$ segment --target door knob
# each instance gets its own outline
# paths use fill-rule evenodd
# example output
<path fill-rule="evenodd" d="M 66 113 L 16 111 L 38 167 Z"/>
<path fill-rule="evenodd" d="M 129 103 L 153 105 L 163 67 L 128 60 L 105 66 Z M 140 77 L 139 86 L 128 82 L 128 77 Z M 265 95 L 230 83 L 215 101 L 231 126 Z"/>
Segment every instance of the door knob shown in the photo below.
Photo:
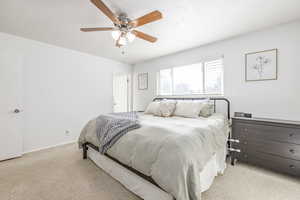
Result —
<path fill-rule="evenodd" d="M 18 109 L 15 109 L 13 112 L 16 114 L 20 113 L 22 111 Z"/>

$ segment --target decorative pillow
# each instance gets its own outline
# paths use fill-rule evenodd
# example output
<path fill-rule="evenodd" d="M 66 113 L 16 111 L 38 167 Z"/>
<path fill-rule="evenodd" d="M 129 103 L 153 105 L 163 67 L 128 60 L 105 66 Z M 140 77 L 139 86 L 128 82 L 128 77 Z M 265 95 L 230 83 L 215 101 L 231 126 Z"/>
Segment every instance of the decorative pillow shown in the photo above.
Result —
<path fill-rule="evenodd" d="M 213 108 L 214 108 L 212 104 L 211 104 L 209 99 L 205 99 L 201 100 L 194 100 L 201 103 L 204 105 L 202 109 L 201 110 L 199 115 L 203 117 L 208 117 L 212 115 L 213 113 Z"/>
<path fill-rule="evenodd" d="M 200 112 L 200 116 L 204 117 L 208 117 L 212 115 L 213 113 L 213 105 L 208 102 L 204 104 L 204 106 Z"/>
<path fill-rule="evenodd" d="M 182 101 L 177 101 L 176 108 L 174 114 L 174 115 L 179 116 L 190 118 L 195 118 L 199 117 L 200 112 L 205 105 L 206 104 L 202 102 L 204 101 L 198 101 L 184 100 L 180 100 Z"/>
<path fill-rule="evenodd" d="M 164 100 L 160 102 L 159 111 L 160 111 L 160 115 L 163 117 L 168 117 L 172 116 L 174 112 L 176 107 L 176 103 L 178 103 L 174 100 Z"/>
<path fill-rule="evenodd" d="M 147 114 L 151 114 L 155 115 L 160 116 L 160 102 L 151 102 L 147 107 L 144 113 Z"/>

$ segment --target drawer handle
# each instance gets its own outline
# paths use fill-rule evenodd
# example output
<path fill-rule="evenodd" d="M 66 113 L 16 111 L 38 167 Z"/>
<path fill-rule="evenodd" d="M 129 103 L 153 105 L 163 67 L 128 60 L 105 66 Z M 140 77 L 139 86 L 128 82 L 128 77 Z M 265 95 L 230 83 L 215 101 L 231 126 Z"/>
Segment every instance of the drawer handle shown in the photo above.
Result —
<path fill-rule="evenodd" d="M 229 148 L 228 150 L 233 152 L 237 152 L 240 153 L 242 151 L 239 149 Z"/>
<path fill-rule="evenodd" d="M 290 149 L 289 152 L 293 154 L 295 153 L 295 150 L 294 149 Z"/>
<path fill-rule="evenodd" d="M 228 141 L 231 142 L 238 143 L 241 142 L 237 139 L 229 139 Z"/>
<path fill-rule="evenodd" d="M 289 137 L 293 137 L 294 135 L 295 134 L 291 133 L 290 132 Z"/>
<path fill-rule="evenodd" d="M 289 165 L 289 168 L 294 169 L 296 167 L 293 165 Z"/>

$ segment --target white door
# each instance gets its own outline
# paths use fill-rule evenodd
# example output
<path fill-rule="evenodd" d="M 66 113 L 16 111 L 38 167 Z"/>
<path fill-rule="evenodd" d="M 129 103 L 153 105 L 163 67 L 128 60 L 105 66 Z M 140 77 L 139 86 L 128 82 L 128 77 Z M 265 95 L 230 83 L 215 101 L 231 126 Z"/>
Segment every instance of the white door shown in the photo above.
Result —
<path fill-rule="evenodd" d="M 15 52 L 6 49 L 4 50 L 0 50 L 0 160 L 4 160 L 16 157 L 21 156 L 22 152 L 22 136 L 20 130 L 21 116 L 20 112 L 21 102 L 21 93 L 22 89 L 21 87 L 22 79 L 21 69 L 22 61 L 21 57 L 17 57 Z"/>
<path fill-rule="evenodd" d="M 128 95 L 129 85 L 128 87 L 129 78 L 127 74 L 114 74 L 113 79 L 113 112 L 126 112 L 129 110 L 128 99 L 129 96 Z"/>

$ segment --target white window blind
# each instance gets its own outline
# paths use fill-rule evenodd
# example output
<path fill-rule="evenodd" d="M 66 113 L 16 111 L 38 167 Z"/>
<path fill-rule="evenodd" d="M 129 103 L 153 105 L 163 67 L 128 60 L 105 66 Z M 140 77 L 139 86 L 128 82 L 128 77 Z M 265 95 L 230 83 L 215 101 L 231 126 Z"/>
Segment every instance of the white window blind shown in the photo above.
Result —
<path fill-rule="evenodd" d="M 158 74 L 158 95 L 181 95 L 204 94 L 223 94 L 223 60 L 221 59 L 204 62 L 200 62 L 195 64 L 183 66 L 175 67 L 167 69 L 160 70 Z"/>
<path fill-rule="evenodd" d="M 216 60 L 207 62 L 204 63 L 204 68 L 205 74 L 204 72 L 205 84 L 205 93 L 208 94 L 223 94 L 223 61 L 222 59 L 218 59 L 220 60 Z"/>
<path fill-rule="evenodd" d="M 167 95 L 172 95 L 172 91 L 173 91 L 172 87 L 173 83 L 172 74 L 172 69 L 164 69 L 166 70 L 161 70 L 159 74 L 159 84 L 160 90 L 159 88 L 160 94 Z"/>

